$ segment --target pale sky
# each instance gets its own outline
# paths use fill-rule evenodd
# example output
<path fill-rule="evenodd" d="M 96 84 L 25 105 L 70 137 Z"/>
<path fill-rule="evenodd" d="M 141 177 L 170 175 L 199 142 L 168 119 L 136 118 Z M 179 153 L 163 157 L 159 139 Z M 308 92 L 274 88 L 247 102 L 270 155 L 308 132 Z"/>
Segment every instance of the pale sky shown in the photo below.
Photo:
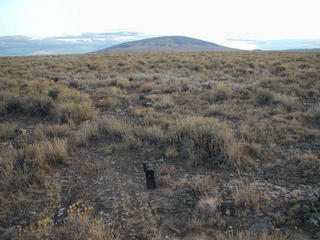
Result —
<path fill-rule="evenodd" d="M 87 32 L 134 31 L 155 36 L 166 35 L 183 35 L 217 43 L 221 42 L 229 38 L 262 40 L 279 39 L 289 39 L 320 38 L 320 12 L 320 0 L 314 0 L 218 0 L 132 0 L 0 0 L 0 36 L 15 35 L 24 35 L 38 37 L 58 36 L 62 34 L 79 34 Z"/>

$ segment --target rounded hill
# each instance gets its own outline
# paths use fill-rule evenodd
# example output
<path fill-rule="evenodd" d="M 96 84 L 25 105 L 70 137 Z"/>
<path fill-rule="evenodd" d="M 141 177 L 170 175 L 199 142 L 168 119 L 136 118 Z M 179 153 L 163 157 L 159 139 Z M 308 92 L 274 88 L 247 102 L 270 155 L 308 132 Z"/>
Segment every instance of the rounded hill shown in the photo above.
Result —
<path fill-rule="evenodd" d="M 194 51 L 236 51 L 237 49 L 230 48 L 213 43 L 193 38 L 181 36 L 165 36 L 163 37 L 158 37 L 128 42 L 113 46 L 97 51 L 97 53 L 106 52 L 173 52 Z"/>

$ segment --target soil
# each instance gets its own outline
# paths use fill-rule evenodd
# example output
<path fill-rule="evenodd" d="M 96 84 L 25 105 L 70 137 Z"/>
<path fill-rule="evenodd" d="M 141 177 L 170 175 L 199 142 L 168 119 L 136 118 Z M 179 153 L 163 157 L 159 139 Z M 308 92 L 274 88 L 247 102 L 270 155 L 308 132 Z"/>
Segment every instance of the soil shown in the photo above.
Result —
<path fill-rule="evenodd" d="M 148 149 L 130 149 L 126 146 L 121 144 L 113 146 L 104 139 L 94 139 L 89 142 L 87 147 L 75 149 L 73 153 L 73 164 L 69 166 L 57 166 L 49 178 L 61 186 L 59 207 L 55 209 L 54 221 L 57 226 L 61 225 L 67 215 L 67 211 L 71 205 L 81 202 L 85 205 L 93 207 L 93 214 L 104 218 L 106 222 L 114 226 L 118 225 L 134 215 L 129 217 L 130 210 L 134 213 L 146 206 L 156 217 L 156 223 L 166 238 L 177 237 L 184 239 L 209 239 L 214 232 L 210 225 L 202 227 L 200 231 L 191 224 L 200 195 L 186 183 L 195 177 L 213 175 L 216 185 L 212 191 L 219 191 L 225 202 L 230 201 L 230 190 L 239 182 L 256 186 L 263 199 L 270 199 L 262 204 L 269 210 L 240 218 L 235 218 L 231 216 L 225 216 L 227 222 L 225 230 L 250 229 L 254 231 L 263 231 L 265 226 L 263 219 L 270 219 L 273 228 L 278 227 L 272 215 L 276 213 L 287 215 L 290 208 L 288 204 L 283 210 L 284 202 L 295 202 L 299 200 L 306 199 L 320 188 L 319 181 L 309 181 L 301 176 L 292 166 L 266 166 L 255 171 L 241 172 L 210 166 L 196 168 L 183 161 L 173 161 L 165 158 L 162 150 L 151 145 Z M 144 163 L 153 168 L 157 177 L 158 169 L 161 164 L 166 163 L 170 165 L 177 184 L 171 187 L 158 186 L 154 189 L 147 189 L 145 176 L 142 165 Z M 26 129 L 28 133 L 32 133 L 36 125 L 42 122 L 46 123 L 46 119 L 38 119 L 16 114 L 1 117 L 0 121 L 15 121 L 19 127 Z M 280 230 L 286 232 L 289 228 L 291 233 L 303 234 L 304 239 L 314 239 L 320 230 L 300 221 L 300 225 L 291 226 L 286 225 L 280 226 Z M 139 227 L 135 229 L 122 229 L 127 232 L 127 239 L 144 239 L 139 234 Z M 21 206 L 21 211 L 33 214 L 39 210 L 35 205 Z M 33 218 L 27 217 L 21 222 L 11 214 L 10 224 L 25 223 Z M 41 192 L 29 192 L 30 199 L 41 199 Z M 8 142 L 1 140 L 1 148 L 2 152 L 8 146 Z M 112 146 L 112 152 L 106 152 L 106 146 Z M 21 218 L 26 215 L 17 213 Z"/>

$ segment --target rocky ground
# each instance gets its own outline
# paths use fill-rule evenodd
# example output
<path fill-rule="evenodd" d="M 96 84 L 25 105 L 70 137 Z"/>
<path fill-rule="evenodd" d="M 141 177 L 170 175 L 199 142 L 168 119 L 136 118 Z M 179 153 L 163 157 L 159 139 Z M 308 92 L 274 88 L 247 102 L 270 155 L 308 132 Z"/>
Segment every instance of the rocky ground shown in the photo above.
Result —
<path fill-rule="evenodd" d="M 186 54 L 89 55 L 84 59 L 69 56 L 40 59 L 34 58 L 24 62 L 19 59 L 10 59 L 10 67 L 1 66 L 0 78 L 3 89 L 0 107 L 0 178 L 0 236 L 4 239 L 237 239 L 320 239 L 320 163 L 319 104 L 320 88 L 317 64 L 320 60 L 317 54 L 269 53 L 260 54 L 232 53 L 219 54 L 199 53 Z M 147 163 L 155 172 L 157 188 L 148 190 L 142 164 Z M 36 79 L 25 82 L 21 76 L 27 76 L 26 68 L 39 60 L 39 69 L 28 77 Z M 70 75 L 61 77 L 61 73 L 71 72 Z"/>

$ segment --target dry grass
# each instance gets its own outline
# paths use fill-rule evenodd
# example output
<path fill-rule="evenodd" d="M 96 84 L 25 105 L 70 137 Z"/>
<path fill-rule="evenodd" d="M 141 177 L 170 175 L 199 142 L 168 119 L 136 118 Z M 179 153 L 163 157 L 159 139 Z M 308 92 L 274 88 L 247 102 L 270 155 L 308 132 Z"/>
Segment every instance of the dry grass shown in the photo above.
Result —
<path fill-rule="evenodd" d="M 259 213 L 260 209 L 260 202 L 261 198 L 260 193 L 256 187 L 241 183 L 235 185 L 232 194 L 233 201 L 238 211 L 236 214 L 240 216 L 248 215 L 250 211 L 254 211 L 255 213 Z"/>
<path fill-rule="evenodd" d="M 26 113 L 35 116 L 49 116 L 59 122 L 66 123 L 72 120 L 78 123 L 85 120 L 91 119 L 94 115 L 95 111 L 89 95 L 56 83 L 52 81 L 44 80 L 38 80 L 38 79 L 29 82 L 22 87 L 20 87 L 18 82 L 13 82 L 9 92 L 6 93 L 2 99 L 1 104 L 3 113 L 20 112 Z"/>
<path fill-rule="evenodd" d="M 35 136 L 40 139 L 51 138 L 49 139 L 56 138 L 66 138 L 70 136 L 71 132 L 70 126 L 66 124 L 56 124 L 44 126 L 43 124 L 39 124 L 34 131 Z"/>
<path fill-rule="evenodd" d="M 153 82 L 145 82 L 141 84 L 140 83 L 139 87 L 143 93 L 146 93 L 151 91 L 152 90 L 156 88 L 157 84 L 156 84 Z"/>
<path fill-rule="evenodd" d="M 58 139 L 54 138 L 52 141 L 46 140 L 41 141 L 40 143 L 30 144 L 23 148 L 18 150 L 11 148 L 9 148 L 6 154 L 2 155 L 1 159 L 2 169 L 0 174 L 1 184 L 1 191 L 6 192 L 11 191 L 15 191 L 18 189 L 22 189 L 27 186 L 34 184 L 45 184 L 46 180 L 45 171 L 50 171 L 50 168 L 61 164 L 70 164 L 70 158 L 68 152 L 68 145 L 66 139 Z"/>
<path fill-rule="evenodd" d="M 128 141 L 133 137 L 132 134 L 132 125 L 127 121 L 123 120 L 113 117 L 114 116 L 108 117 L 107 116 L 101 118 L 97 121 L 99 132 L 107 138 L 111 138 L 115 141 Z"/>
<path fill-rule="evenodd" d="M 282 232 L 278 230 L 279 231 L 273 231 L 273 232 L 269 234 L 270 233 L 265 232 L 261 234 L 255 233 L 248 231 L 243 231 L 235 232 L 231 231 L 227 233 L 217 233 L 215 236 L 217 240 L 284 240 L 303 239 L 297 236 L 291 236 L 287 234 L 283 234 Z"/>
<path fill-rule="evenodd" d="M 214 88 L 206 92 L 205 99 L 210 103 L 222 102 L 231 98 L 232 98 L 233 92 L 232 88 L 230 86 L 223 84 L 219 84 Z"/>
<path fill-rule="evenodd" d="M 157 180 L 156 178 L 158 186 L 165 187 L 173 187 L 175 184 L 176 183 L 173 174 L 174 176 L 174 171 L 172 170 L 170 165 L 165 163 L 164 163 L 160 165 L 158 169 Z"/>
<path fill-rule="evenodd" d="M 197 225 L 200 230 L 208 226 L 221 232 L 227 226 L 229 219 L 216 210 L 216 206 L 222 202 L 223 194 L 212 195 L 211 191 L 218 183 L 209 175 L 197 173 L 199 169 L 206 168 L 227 171 L 231 169 L 243 170 L 282 166 L 286 166 L 288 170 L 285 174 L 299 177 L 302 171 L 303 178 L 298 180 L 319 182 L 320 115 L 319 98 L 320 94 L 319 71 L 320 57 L 319 53 L 240 52 L 218 53 L 146 53 L 124 54 L 98 54 L 75 56 L 49 56 L 6 58 L 0 62 L 0 108 L 1 120 L 0 129 L 1 151 L 0 166 L 0 221 L 5 228 L 15 227 L 17 221 L 12 220 L 13 211 L 25 200 L 31 206 L 38 205 L 26 196 L 32 189 L 58 201 L 66 193 L 50 189 L 52 172 L 59 174 L 64 168 L 68 173 L 75 152 L 79 151 L 83 156 L 88 149 L 101 141 L 105 142 L 103 154 L 112 156 L 124 148 L 129 155 L 131 148 L 146 156 L 153 155 L 148 151 L 155 151 L 167 161 L 159 166 L 157 178 L 159 188 L 176 189 L 183 187 L 196 193 L 196 207 L 204 215 L 191 218 L 189 226 Z M 134 207 L 132 203 L 124 207 L 129 217 L 121 226 L 110 227 L 98 216 L 70 215 L 65 220 L 65 224 L 59 227 L 48 224 L 50 228 L 34 233 L 28 228 L 21 239 L 47 238 L 76 239 L 119 239 L 127 237 L 133 226 L 142 231 L 145 238 L 162 238 L 155 213 L 150 210 L 152 203 L 143 207 Z M 230 193 L 232 204 L 238 208 L 234 221 L 252 216 L 265 207 L 258 190 L 251 185 L 239 184 Z M 216 234 L 216 239 L 293 239 L 278 231 L 260 234 L 242 231 L 231 233 Z M 111 167 L 105 162 L 85 162 L 80 158 L 79 170 L 85 176 L 92 178 L 102 173 L 104 168 Z M 193 176 L 185 183 L 174 174 L 174 163 L 192 168 Z M 27 126 L 29 136 L 24 138 L 14 133 L 18 126 L 23 126 L 27 123 L 14 122 L 22 116 L 31 121 L 36 120 L 38 126 Z M 53 218 L 55 206 L 49 206 L 38 212 L 42 219 Z M 17 212 L 17 220 L 28 218 L 21 212 Z M 31 219 L 27 224 L 39 221 Z M 119 211 L 116 216 L 123 214 Z"/>
<path fill-rule="evenodd" d="M 241 153 L 241 144 L 234 136 L 231 130 L 225 122 L 218 121 L 212 118 L 194 117 L 190 117 L 183 120 L 178 120 L 174 126 L 170 131 L 171 140 L 179 150 L 181 156 L 190 160 L 196 165 L 213 162 L 222 163 L 231 166 L 244 167 L 248 166 L 252 163 L 246 160 L 246 156 Z"/>
<path fill-rule="evenodd" d="M 113 231 L 112 228 L 107 225 L 104 220 L 100 218 L 96 218 L 92 217 L 90 213 L 83 214 L 79 214 L 75 213 L 68 216 L 64 225 L 60 227 L 54 227 L 52 222 L 50 219 L 46 219 L 38 223 L 28 231 L 24 232 L 25 229 L 22 229 L 18 236 L 19 239 L 64 239 L 69 240 L 80 239 L 109 240 L 114 240 L 119 239 Z"/>
<path fill-rule="evenodd" d="M 304 173 L 304 176 L 308 176 L 317 175 L 320 170 L 320 161 L 319 157 L 314 154 L 310 153 L 305 153 L 305 154 L 297 156 L 299 166 L 300 166 Z"/>
<path fill-rule="evenodd" d="M 17 127 L 16 123 L 2 122 L 4 123 L 0 123 L 0 138 L 13 138 L 15 135 L 15 131 L 17 128 Z"/>

